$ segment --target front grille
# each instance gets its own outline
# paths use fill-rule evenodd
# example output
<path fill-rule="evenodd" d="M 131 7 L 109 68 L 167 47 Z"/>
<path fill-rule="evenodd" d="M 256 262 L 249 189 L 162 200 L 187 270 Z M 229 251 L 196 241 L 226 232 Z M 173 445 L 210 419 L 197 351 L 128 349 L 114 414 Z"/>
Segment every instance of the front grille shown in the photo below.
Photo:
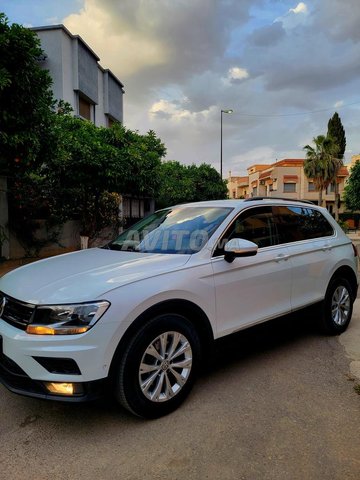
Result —
<path fill-rule="evenodd" d="M 35 308 L 34 306 L 19 301 L 0 292 L 0 317 L 5 321 L 13 326 L 26 331 L 26 328 L 31 321 Z"/>

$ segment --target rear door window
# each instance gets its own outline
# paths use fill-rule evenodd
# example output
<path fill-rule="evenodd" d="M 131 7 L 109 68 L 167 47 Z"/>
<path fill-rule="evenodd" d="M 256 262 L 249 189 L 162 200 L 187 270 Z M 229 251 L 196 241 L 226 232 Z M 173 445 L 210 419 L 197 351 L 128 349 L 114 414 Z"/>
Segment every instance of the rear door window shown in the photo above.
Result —
<path fill-rule="evenodd" d="M 281 243 L 287 243 L 323 237 L 334 235 L 334 230 L 322 213 L 317 210 L 308 207 L 288 206 L 278 206 L 273 207 L 275 220 Z"/>

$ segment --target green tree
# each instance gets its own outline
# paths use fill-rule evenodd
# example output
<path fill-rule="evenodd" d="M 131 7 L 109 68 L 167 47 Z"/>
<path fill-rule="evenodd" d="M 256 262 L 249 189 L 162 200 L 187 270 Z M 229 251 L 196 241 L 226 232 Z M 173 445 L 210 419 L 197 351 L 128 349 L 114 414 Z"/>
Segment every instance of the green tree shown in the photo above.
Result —
<path fill-rule="evenodd" d="M 194 187 L 186 166 L 181 164 L 177 161 L 165 161 L 160 168 L 160 183 L 156 198 L 156 207 L 161 208 L 176 204 L 184 203 L 188 201 L 192 201 L 194 194 Z"/>
<path fill-rule="evenodd" d="M 130 130 L 119 124 L 115 124 L 111 129 L 101 129 L 101 134 L 105 141 L 118 149 L 122 164 L 124 165 L 123 180 L 124 184 L 122 193 L 130 194 L 134 196 L 153 197 L 158 189 L 160 180 L 159 173 L 161 165 L 161 159 L 166 153 L 166 149 L 164 145 L 153 131 L 149 131 L 146 135 L 142 135 L 135 131 Z"/>
<path fill-rule="evenodd" d="M 334 177 L 332 183 L 334 183 L 335 188 L 334 190 L 335 208 L 334 210 L 335 218 L 338 222 L 339 217 L 338 212 L 338 208 L 340 201 L 340 195 L 338 189 L 337 174 L 339 170 L 343 164 L 343 160 L 346 147 L 346 140 L 345 131 L 340 118 L 337 112 L 335 112 L 332 118 L 329 119 L 328 124 L 328 129 L 327 136 L 333 138 L 335 143 L 338 148 L 337 157 L 339 160 L 338 167 L 334 173 Z"/>
<path fill-rule="evenodd" d="M 109 192 L 120 193 L 124 185 L 125 169 L 120 157 L 120 150 L 107 142 L 102 128 L 96 127 L 93 123 L 79 119 L 67 114 L 61 114 L 57 117 L 56 126 L 57 138 L 54 138 L 57 152 L 54 157 L 43 166 L 42 174 L 51 184 L 51 189 L 53 193 L 53 213 L 60 218 L 63 212 L 65 219 L 79 219 L 81 226 L 81 234 L 86 235 L 92 238 L 105 226 L 102 220 L 105 197 L 109 205 Z"/>
<path fill-rule="evenodd" d="M 226 199 L 228 194 L 227 181 L 221 179 L 220 175 L 215 168 L 208 164 L 203 163 L 198 166 L 192 165 L 188 167 L 190 175 L 193 180 L 193 190 L 195 194 L 194 201 L 200 201 L 222 199 Z"/>
<path fill-rule="evenodd" d="M 17 24 L 9 25 L 8 20 L 4 13 L 0 13 L 0 151 L 0 173 L 5 174 L 20 174 L 40 160 L 38 155 L 42 147 L 43 134 L 50 128 L 51 109 L 54 103 L 51 88 L 51 78 L 48 72 L 40 67 L 39 60 L 43 54 L 39 40 L 32 31 Z"/>
<path fill-rule="evenodd" d="M 75 118 L 62 108 L 61 113 L 55 116 L 52 144 L 54 149 L 53 156 L 42 166 L 41 175 L 50 186 L 51 192 L 52 211 L 56 218 L 78 218 L 81 223 L 81 233 L 93 239 L 102 228 L 116 223 L 114 213 L 117 207 L 114 203 L 121 193 L 142 197 L 153 197 L 158 188 L 159 180 L 158 171 L 161 165 L 161 158 L 165 153 L 165 147 L 155 133 L 150 131 L 145 136 L 128 129 L 117 123 L 110 128 L 97 127 L 90 122 Z"/>
<path fill-rule="evenodd" d="M 165 147 L 152 131 L 143 136 L 116 123 L 111 129 L 96 127 L 93 123 L 73 117 L 68 107 L 60 102 L 57 113 L 52 111 L 52 127 L 46 134 L 46 148 L 41 157 L 44 161 L 28 168 L 25 174 L 14 179 L 11 206 L 11 216 L 13 229 L 29 254 L 36 254 L 45 243 L 36 239 L 40 219 L 45 220 L 50 232 L 57 233 L 56 226 L 70 219 L 78 219 L 81 224 L 81 233 L 93 239 L 104 227 L 112 226 L 116 228 L 118 220 L 119 195 L 128 193 L 134 196 L 154 196 L 160 182 L 158 171 L 161 165 L 161 156 L 165 154 Z M 54 234 L 48 239 L 54 241 Z"/>
<path fill-rule="evenodd" d="M 315 186 L 319 193 L 319 198 L 318 202 L 320 206 L 323 204 L 322 193 L 333 181 L 336 176 L 336 174 L 341 165 L 341 161 L 337 157 L 338 147 L 332 138 L 320 135 L 313 138 L 314 146 L 308 145 L 304 147 L 306 154 L 306 158 L 304 164 L 304 171 L 306 176 L 314 181 Z"/>
<path fill-rule="evenodd" d="M 193 165 L 188 166 L 183 165 L 176 161 L 168 161 L 161 164 L 160 175 L 161 180 L 158 193 L 156 200 L 157 207 L 161 208 L 180 203 L 227 198 L 227 190 L 226 181 L 221 179 L 220 174 L 210 165 L 204 163 L 199 166 Z"/>
<path fill-rule="evenodd" d="M 17 24 L 10 25 L 4 13 L 0 13 L 0 174 L 8 176 L 9 226 L 16 234 L 28 253 L 27 245 L 35 242 L 34 233 L 39 225 L 35 218 L 43 218 L 44 212 L 49 207 L 50 197 L 47 196 L 48 186 L 39 172 L 42 164 L 46 162 L 47 152 L 51 150 L 51 144 L 47 141 L 53 129 L 54 103 L 51 88 L 51 78 L 48 72 L 40 67 L 39 60 L 43 55 L 38 37 L 30 30 Z M 35 247 L 35 252 L 47 241 L 41 240 Z"/>
<path fill-rule="evenodd" d="M 337 153 L 339 159 L 343 159 L 346 147 L 346 140 L 345 131 L 340 118 L 336 111 L 333 116 L 329 119 L 328 123 L 328 127 L 327 136 L 333 138 L 338 147 L 338 155 Z"/>
<path fill-rule="evenodd" d="M 348 182 L 345 188 L 345 204 L 347 208 L 352 211 L 360 210 L 360 162 L 356 162 L 354 166 L 352 167 L 349 178 L 348 177 Z"/>

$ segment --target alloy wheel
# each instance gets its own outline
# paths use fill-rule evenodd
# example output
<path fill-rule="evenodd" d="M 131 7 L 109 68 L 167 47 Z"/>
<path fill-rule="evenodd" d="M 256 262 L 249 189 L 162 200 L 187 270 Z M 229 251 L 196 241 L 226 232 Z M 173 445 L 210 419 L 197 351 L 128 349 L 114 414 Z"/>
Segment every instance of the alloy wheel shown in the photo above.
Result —
<path fill-rule="evenodd" d="M 343 326 L 347 322 L 349 315 L 351 307 L 351 302 L 350 295 L 346 287 L 339 285 L 335 290 L 332 297 L 331 308 L 331 312 L 332 318 L 335 324 L 339 326 Z"/>
<path fill-rule="evenodd" d="M 139 382 L 141 390 L 145 397 L 154 402 L 164 402 L 169 400 L 179 393 L 185 384 L 191 372 L 193 357 L 191 346 L 187 338 L 181 333 L 173 331 L 163 333 L 154 339 L 147 347 L 141 359 L 139 371 Z"/>

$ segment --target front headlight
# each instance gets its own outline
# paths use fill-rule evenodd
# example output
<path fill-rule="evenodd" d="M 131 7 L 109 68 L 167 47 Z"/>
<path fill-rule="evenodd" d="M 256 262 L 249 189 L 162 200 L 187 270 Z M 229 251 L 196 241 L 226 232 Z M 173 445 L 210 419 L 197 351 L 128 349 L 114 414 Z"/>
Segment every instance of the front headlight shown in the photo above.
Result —
<path fill-rule="evenodd" d="M 85 333 L 96 323 L 109 307 L 110 303 L 106 301 L 85 303 L 81 304 L 37 306 L 30 324 L 27 327 L 26 332 L 30 334 L 47 335 L 60 335 Z"/>

